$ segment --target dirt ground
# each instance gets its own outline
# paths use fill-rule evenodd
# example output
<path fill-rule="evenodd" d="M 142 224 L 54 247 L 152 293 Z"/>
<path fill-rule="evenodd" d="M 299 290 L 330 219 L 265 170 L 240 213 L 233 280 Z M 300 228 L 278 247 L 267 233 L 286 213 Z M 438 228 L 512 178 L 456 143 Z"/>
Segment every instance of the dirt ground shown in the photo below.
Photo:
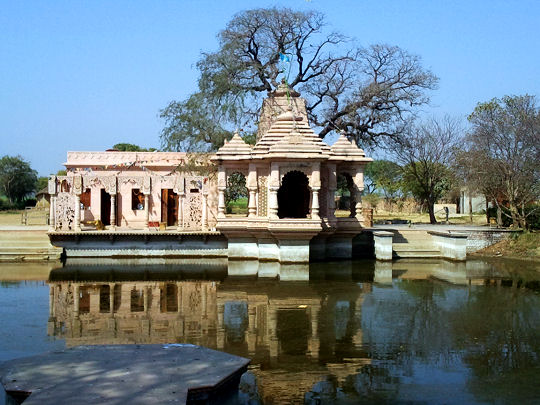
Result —
<path fill-rule="evenodd" d="M 23 211 L 21 210 L 19 211 L 0 211 L 0 225 L 21 225 L 21 218 Z"/>

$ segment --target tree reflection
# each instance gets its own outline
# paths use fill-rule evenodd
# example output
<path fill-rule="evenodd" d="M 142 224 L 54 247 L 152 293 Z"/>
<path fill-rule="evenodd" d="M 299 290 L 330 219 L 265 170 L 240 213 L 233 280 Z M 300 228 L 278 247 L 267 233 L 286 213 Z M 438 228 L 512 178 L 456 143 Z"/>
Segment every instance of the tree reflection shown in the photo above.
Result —
<path fill-rule="evenodd" d="M 540 398 L 540 389 L 538 382 L 540 371 L 540 301 L 538 295 L 526 290 L 516 288 L 514 283 L 514 288 L 502 287 L 476 288 L 471 290 L 467 302 L 452 315 L 452 324 L 455 343 L 463 352 L 463 359 L 473 372 L 473 377 L 468 381 L 469 390 L 481 401 L 518 400 L 518 396 L 523 395 L 523 400 Z"/>

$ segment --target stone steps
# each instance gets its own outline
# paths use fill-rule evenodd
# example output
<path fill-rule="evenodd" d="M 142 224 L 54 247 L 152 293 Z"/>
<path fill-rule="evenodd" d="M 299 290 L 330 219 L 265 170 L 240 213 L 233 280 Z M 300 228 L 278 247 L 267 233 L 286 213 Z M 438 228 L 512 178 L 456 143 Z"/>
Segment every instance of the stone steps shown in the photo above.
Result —
<path fill-rule="evenodd" d="M 393 255 L 394 257 L 405 258 L 434 258 L 441 257 L 441 252 L 438 250 L 430 250 L 411 249 L 407 250 L 402 250 L 398 251 L 394 250 Z"/>
<path fill-rule="evenodd" d="M 46 230 L 36 230 L 30 228 L 26 230 L 10 230 L 4 229 L 0 231 L 0 261 L 32 261 L 55 260 L 60 259 L 63 249 L 51 245 Z"/>

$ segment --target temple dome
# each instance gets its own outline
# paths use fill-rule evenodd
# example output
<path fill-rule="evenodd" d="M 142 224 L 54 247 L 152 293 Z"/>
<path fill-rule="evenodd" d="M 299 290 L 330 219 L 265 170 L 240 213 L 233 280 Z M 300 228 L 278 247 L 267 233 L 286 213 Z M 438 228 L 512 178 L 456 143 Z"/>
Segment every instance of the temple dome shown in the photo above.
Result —
<path fill-rule="evenodd" d="M 366 156 L 363 150 L 359 148 L 356 144 L 351 141 L 342 133 L 337 140 L 331 147 L 332 153 L 337 156 Z"/>
<path fill-rule="evenodd" d="M 245 142 L 240 136 L 237 131 L 233 136 L 230 141 L 225 141 L 224 145 L 216 151 L 216 155 L 221 158 L 230 159 L 232 158 L 235 159 L 243 157 L 248 157 L 251 155 L 252 147 Z"/>
<path fill-rule="evenodd" d="M 297 158 L 316 157 L 328 158 L 330 155 L 330 147 L 325 143 L 314 132 L 302 116 L 298 116 L 294 114 L 291 106 L 285 112 L 276 117 L 275 121 L 270 128 L 262 137 L 253 148 L 252 157 L 262 158 L 268 155 L 275 157 Z"/>

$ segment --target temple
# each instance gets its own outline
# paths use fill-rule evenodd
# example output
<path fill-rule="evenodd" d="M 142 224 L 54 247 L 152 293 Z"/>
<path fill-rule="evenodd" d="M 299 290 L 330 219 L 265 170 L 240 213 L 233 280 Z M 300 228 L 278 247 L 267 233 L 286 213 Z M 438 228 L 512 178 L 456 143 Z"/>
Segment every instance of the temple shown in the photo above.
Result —
<path fill-rule="evenodd" d="M 65 176 L 51 176 L 49 183 L 51 202 L 50 238 L 53 244 L 64 247 L 68 257 L 145 257 L 149 256 L 168 257 L 222 257 L 286 263 L 302 263 L 330 258 L 350 258 L 352 254 L 352 239 L 362 231 L 364 221 L 361 196 L 364 188 L 364 165 L 373 160 L 342 134 L 331 147 L 322 141 L 309 125 L 305 102 L 298 93 L 283 84 L 263 102 L 256 145 L 248 145 L 237 133 L 214 154 L 191 154 L 171 152 L 68 152 Z M 227 214 L 226 197 L 231 176 L 244 176 L 248 198 L 248 207 L 246 216 Z M 336 217 L 335 193 L 340 175 L 350 191 L 349 217 Z"/>

